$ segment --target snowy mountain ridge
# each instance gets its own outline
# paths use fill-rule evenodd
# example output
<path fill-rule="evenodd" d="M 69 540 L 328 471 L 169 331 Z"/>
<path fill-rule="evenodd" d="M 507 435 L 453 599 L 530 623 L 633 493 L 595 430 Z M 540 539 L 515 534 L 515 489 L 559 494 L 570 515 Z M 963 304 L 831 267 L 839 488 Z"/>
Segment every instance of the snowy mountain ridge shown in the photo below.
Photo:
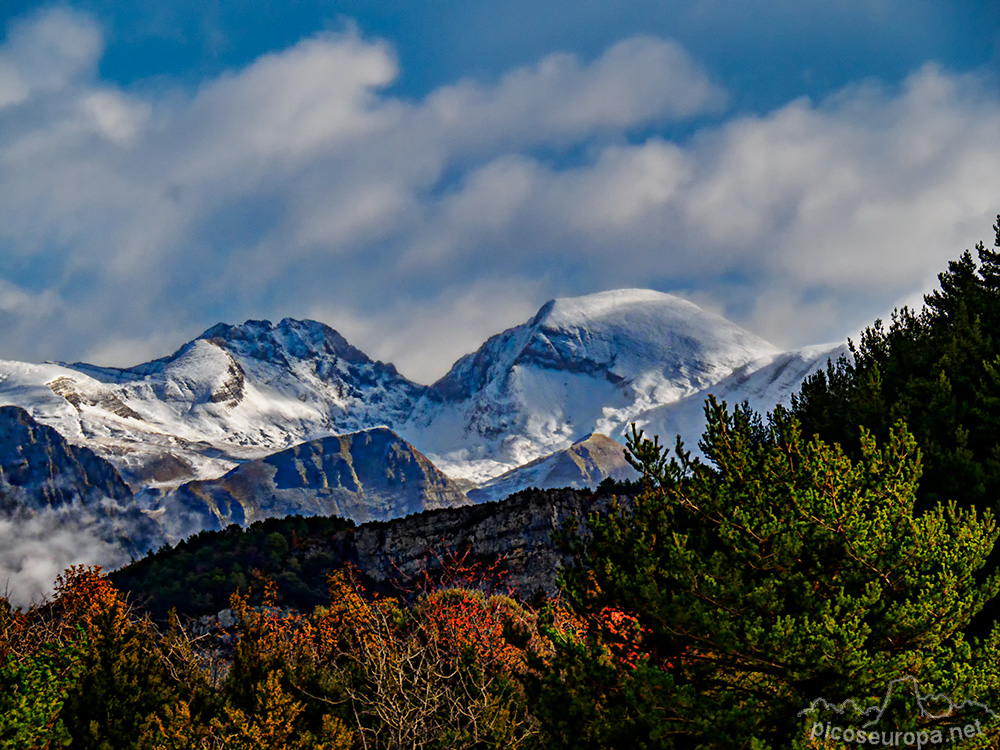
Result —
<path fill-rule="evenodd" d="M 130 368 L 106 368 L 81 363 L 32 365 L 18 362 L 0 362 L 0 403 L 26 407 L 38 420 L 59 430 L 67 439 L 87 445 L 112 462 L 134 489 L 149 485 L 175 485 L 183 481 L 220 476 L 240 463 L 314 438 L 364 429 L 400 419 L 409 411 L 411 400 L 424 389 L 400 376 L 392 366 L 371 360 L 328 327 L 317 322 L 284 320 L 275 326 L 266 321 L 251 321 L 241 326 L 216 325 L 169 356 Z"/>
<path fill-rule="evenodd" d="M 696 394 L 752 363 L 768 361 L 780 353 L 776 347 L 722 318 L 677 297 L 648 290 L 627 289 L 550 301 L 530 321 L 492 337 L 476 352 L 464 357 L 417 402 L 401 433 L 424 450 L 447 473 L 480 482 L 552 452 L 565 449 L 593 431 L 622 440 L 628 425 L 649 411 Z"/>
<path fill-rule="evenodd" d="M 531 320 L 491 337 L 476 351 L 459 359 L 445 376 L 429 387 L 409 381 L 390 364 L 374 361 L 330 327 L 314 321 L 249 321 L 241 325 L 217 324 L 169 356 L 129 368 L 107 368 L 82 363 L 37 365 L 0 360 L 0 403 L 21 406 L 72 442 L 89 447 L 117 467 L 133 490 L 176 487 L 187 481 L 218 478 L 242 463 L 312 440 L 386 425 L 427 456 L 450 477 L 481 483 L 556 451 L 564 450 L 594 431 L 622 440 L 631 421 L 665 436 L 676 428 L 692 445 L 698 440 L 701 403 L 710 391 L 732 402 L 749 398 L 764 411 L 787 399 L 804 377 L 840 352 L 832 346 L 786 353 L 732 323 L 671 295 L 634 288 L 550 301 Z"/>

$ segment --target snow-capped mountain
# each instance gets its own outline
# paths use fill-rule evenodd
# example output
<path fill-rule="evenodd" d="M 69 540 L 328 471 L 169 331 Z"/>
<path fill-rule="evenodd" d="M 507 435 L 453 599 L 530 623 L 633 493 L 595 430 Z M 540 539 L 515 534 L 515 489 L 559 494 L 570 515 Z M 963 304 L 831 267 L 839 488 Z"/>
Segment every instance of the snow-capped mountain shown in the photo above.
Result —
<path fill-rule="evenodd" d="M 385 426 L 393 430 L 453 478 L 477 485 L 531 461 L 565 449 L 594 432 L 622 441 L 632 421 L 664 438 L 678 431 L 694 446 L 701 431 L 701 404 L 710 392 L 733 403 L 747 399 L 764 412 L 787 399 L 805 376 L 823 366 L 835 347 L 786 353 L 722 318 L 674 296 L 647 290 L 620 290 L 548 302 L 530 321 L 493 336 L 477 351 L 460 359 L 442 379 L 429 387 L 412 383 L 389 364 L 373 361 L 327 325 L 311 321 L 249 321 L 241 326 L 218 324 L 167 357 L 124 370 L 90 365 L 0 362 L 0 404 L 19 405 L 73 443 L 89 447 L 116 467 L 133 491 L 175 488 L 186 482 L 218 478 L 242 464 L 312 440 Z"/>
<path fill-rule="evenodd" d="M 686 443 L 685 449 L 698 453 L 697 444 L 705 423 L 704 405 L 710 394 L 732 406 L 745 402 L 758 413 L 765 414 L 779 404 L 787 406 L 805 379 L 819 370 L 825 369 L 827 363 L 849 355 L 847 344 L 808 347 L 764 357 L 737 369 L 727 377 L 710 387 L 672 403 L 661 405 L 640 414 L 634 421 L 637 427 L 643 429 L 649 438 L 657 434 L 668 447 L 673 447 L 675 437 L 680 434 Z"/>
<path fill-rule="evenodd" d="M 18 404 L 74 442 L 86 444 L 116 466 L 135 491 L 147 486 L 175 486 L 187 480 L 218 477 L 245 460 L 259 457 L 307 440 L 401 421 L 423 389 L 400 375 L 393 366 L 374 361 L 346 342 L 336 331 L 318 322 L 285 320 L 275 326 L 266 321 L 250 321 L 240 326 L 216 325 L 170 356 L 127 369 L 107 368 L 80 363 L 35 365 L 0 361 L 0 403 Z"/>
<path fill-rule="evenodd" d="M 531 321 L 490 338 L 478 351 L 463 358 L 417 402 L 401 433 L 424 450 L 447 473 L 481 482 L 534 459 L 565 448 L 593 431 L 620 439 L 628 425 L 652 409 L 680 401 L 726 379 L 736 371 L 781 353 L 774 346 L 728 321 L 675 296 L 647 290 L 621 290 L 547 302 Z"/>

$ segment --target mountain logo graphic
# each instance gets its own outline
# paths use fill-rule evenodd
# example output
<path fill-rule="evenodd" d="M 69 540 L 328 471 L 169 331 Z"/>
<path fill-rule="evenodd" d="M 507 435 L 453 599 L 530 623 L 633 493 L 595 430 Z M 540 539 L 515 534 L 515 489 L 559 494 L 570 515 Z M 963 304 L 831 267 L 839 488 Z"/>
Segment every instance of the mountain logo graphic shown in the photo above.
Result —
<path fill-rule="evenodd" d="M 864 707 L 854 700 L 832 703 L 821 697 L 812 701 L 809 707 L 798 712 L 797 716 L 809 720 L 808 735 L 813 739 L 836 743 L 924 748 L 929 745 L 952 744 L 983 737 L 999 717 L 991 708 L 975 700 L 954 701 L 944 693 L 922 692 L 915 676 L 906 676 L 890 681 L 884 697 L 872 705 Z"/>
<path fill-rule="evenodd" d="M 831 703 L 821 697 L 812 701 L 809 707 L 798 712 L 799 717 L 814 715 L 820 710 L 832 711 L 846 718 L 848 714 L 855 719 L 867 719 L 860 727 L 867 730 L 877 725 L 896 696 L 912 694 L 918 707 L 920 717 L 929 720 L 938 720 L 956 717 L 964 710 L 974 708 L 984 712 L 991 718 L 996 718 L 997 714 L 986 705 L 976 701 L 967 700 L 956 703 L 944 693 L 922 693 L 917 678 L 913 676 L 905 676 L 893 680 L 889 683 L 885 696 L 879 703 L 863 709 L 853 700 L 849 699 L 837 704 Z"/>

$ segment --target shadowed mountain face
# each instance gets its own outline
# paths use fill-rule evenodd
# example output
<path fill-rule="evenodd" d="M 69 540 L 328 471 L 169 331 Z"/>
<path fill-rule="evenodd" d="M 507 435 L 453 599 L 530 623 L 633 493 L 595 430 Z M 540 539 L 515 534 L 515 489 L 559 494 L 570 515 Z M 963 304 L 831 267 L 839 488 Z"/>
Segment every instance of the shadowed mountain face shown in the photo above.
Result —
<path fill-rule="evenodd" d="M 622 481 L 638 479 L 639 474 L 625 459 L 623 444 L 595 432 L 568 448 L 545 456 L 508 472 L 468 492 L 468 497 L 475 503 L 500 500 L 516 492 L 533 487 L 538 489 L 595 487 L 607 478 Z"/>
<path fill-rule="evenodd" d="M 12 406 L 0 407 L 0 515 L 15 522 L 43 514 L 64 529 L 74 527 L 130 555 L 141 555 L 164 541 L 158 524 L 139 509 L 130 490 L 113 466 L 86 447 L 70 444 L 55 430 L 36 421 L 23 409 Z"/>
<path fill-rule="evenodd" d="M 10 493 L 19 490 L 24 500 L 34 506 L 56 507 L 81 502 L 86 504 L 95 497 L 105 497 L 123 504 L 132 500 L 132 493 L 111 465 L 88 448 L 69 444 L 55 429 L 38 423 L 23 409 L 13 406 L 0 407 L 0 480 L 5 491 Z"/>
<path fill-rule="evenodd" d="M 178 538 L 202 529 L 222 528 L 231 523 L 246 525 L 262 518 L 290 515 L 336 515 L 359 522 L 400 517 L 425 510 L 470 504 L 469 500 L 458 487 L 412 446 L 385 427 L 306 442 L 259 460 L 246 462 L 219 479 L 190 482 L 156 499 L 155 504 L 164 511 L 163 522 L 173 537 Z"/>

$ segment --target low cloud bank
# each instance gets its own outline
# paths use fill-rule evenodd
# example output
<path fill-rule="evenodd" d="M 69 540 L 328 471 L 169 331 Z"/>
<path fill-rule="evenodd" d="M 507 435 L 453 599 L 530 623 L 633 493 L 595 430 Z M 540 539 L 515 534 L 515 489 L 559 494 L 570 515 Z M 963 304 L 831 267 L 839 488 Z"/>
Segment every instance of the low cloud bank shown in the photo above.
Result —
<path fill-rule="evenodd" d="M 109 523 L 96 520 L 88 510 L 80 507 L 46 508 L 36 510 L 20 509 L 12 515 L 0 519 L 0 591 L 16 606 L 26 607 L 51 593 L 56 577 L 71 564 L 98 564 L 107 569 L 114 568 L 128 562 L 129 557 L 118 544 L 108 541 Z"/>

